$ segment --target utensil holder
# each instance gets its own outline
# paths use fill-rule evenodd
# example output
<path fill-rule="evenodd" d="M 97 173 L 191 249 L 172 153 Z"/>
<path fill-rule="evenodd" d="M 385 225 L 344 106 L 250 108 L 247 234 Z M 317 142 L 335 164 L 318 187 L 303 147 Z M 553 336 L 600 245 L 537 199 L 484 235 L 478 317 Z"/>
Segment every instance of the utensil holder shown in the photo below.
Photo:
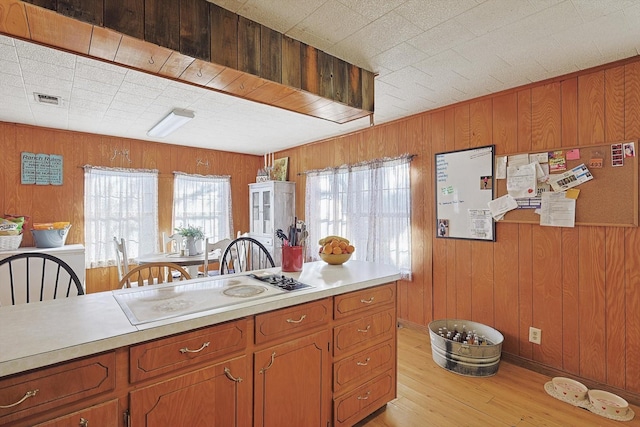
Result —
<path fill-rule="evenodd" d="M 303 264 L 303 246 L 282 246 L 282 272 L 298 272 L 302 270 Z"/>

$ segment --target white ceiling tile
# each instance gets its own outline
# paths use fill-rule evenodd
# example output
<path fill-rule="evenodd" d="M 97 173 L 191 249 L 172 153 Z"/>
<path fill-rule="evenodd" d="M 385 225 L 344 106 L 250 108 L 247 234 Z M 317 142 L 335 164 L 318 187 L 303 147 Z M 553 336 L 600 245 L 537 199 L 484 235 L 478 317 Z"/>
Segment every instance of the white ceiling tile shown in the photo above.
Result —
<path fill-rule="evenodd" d="M 43 49 L 38 45 L 26 41 L 16 40 L 16 49 L 21 59 L 28 59 L 39 62 L 55 65 L 56 67 L 60 67 L 73 69 L 75 67 L 76 59 L 75 55 L 63 51 L 52 49 Z"/>
<path fill-rule="evenodd" d="M 282 33 L 286 33 L 301 21 L 307 16 L 315 11 L 323 3 L 316 0 L 298 0 L 285 5 L 281 0 L 250 0 L 245 2 L 235 13 L 262 24 L 269 23 L 269 27 Z M 217 1 L 213 2 L 217 4 L 221 4 Z"/>
<path fill-rule="evenodd" d="M 73 85 L 74 89 L 83 89 L 90 92 L 95 92 L 100 93 L 104 95 L 110 95 L 114 97 L 120 87 L 88 79 L 80 78 L 79 77 L 74 79 Z"/>
<path fill-rule="evenodd" d="M 330 49 L 334 42 L 316 35 L 312 33 L 306 32 L 305 28 L 296 27 L 288 32 L 287 36 L 313 47 L 325 52 Z"/>
<path fill-rule="evenodd" d="M 405 0 L 338 0 L 343 4 L 354 10 L 358 11 L 362 15 L 371 20 L 375 20 L 397 8 L 405 2 Z"/>
<path fill-rule="evenodd" d="M 619 11 L 639 4 L 637 0 L 600 0 L 596 1 L 590 0 L 572 0 L 574 6 L 585 22 L 589 22 Z"/>
<path fill-rule="evenodd" d="M 454 20 L 450 20 L 436 27 L 422 33 L 408 40 L 408 43 L 423 52 L 429 55 L 434 55 L 469 41 L 476 37 L 462 25 L 458 22 Z"/>
<path fill-rule="evenodd" d="M 114 66 L 107 69 L 100 67 L 96 67 L 83 62 L 76 65 L 75 76 L 78 78 L 90 79 L 97 82 L 118 86 L 123 83 L 125 73 L 121 72 L 117 72 L 113 70 Z"/>
<path fill-rule="evenodd" d="M 74 86 L 72 90 L 71 97 L 72 101 L 85 101 L 94 102 L 106 105 L 110 104 L 114 98 L 114 95 L 108 94 L 107 93 L 91 91 Z"/>
<path fill-rule="evenodd" d="M 30 74 L 31 75 L 40 75 L 70 82 L 74 80 L 74 69 L 60 66 L 58 65 L 34 60 L 26 58 L 20 58 L 20 64 L 23 70 L 25 70 L 24 75 Z"/>
<path fill-rule="evenodd" d="M 408 43 L 401 43 L 379 54 L 371 59 L 373 67 L 378 73 L 383 74 L 380 70 L 385 69 L 391 71 L 395 71 L 406 67 L 427 57 L 428 55 Z"/>
<path fill-rule="evenodd" d="M 428 30 L 444 23 L 470 9 L 477 7 L 478 5 L 468 0 L 432 0 L 428 1 L 422 0 L 408 0 L 396 8 L 395 11 L 423 30 Z"/>
<path fill-rule="evenodd" d="M 9 62 L 16 63 L 18 62 L 18 58 L 16 50 L 14 46 L 9 44 L 4 44 L 0 43 L 0 62 Z"/>
<path fill-rule="evenodd" d="M 0 34 L 0 44 L 4 45 L 15 46 L 15 39 L 12 38 L 4 35 Z"/>
<path fill-rule="evenodd" d="M 342 40 L 368 24 L 368 20 L 360 14 L 344 5 L 336 0 L 328 0 L 319 7 L 297 25 L 296 29 L 301 30 L 306 33 L 313 35 L 315 39 L 324 40 L 332 45 Z M 319 48 L 320 46 L 313 45 Z"/>

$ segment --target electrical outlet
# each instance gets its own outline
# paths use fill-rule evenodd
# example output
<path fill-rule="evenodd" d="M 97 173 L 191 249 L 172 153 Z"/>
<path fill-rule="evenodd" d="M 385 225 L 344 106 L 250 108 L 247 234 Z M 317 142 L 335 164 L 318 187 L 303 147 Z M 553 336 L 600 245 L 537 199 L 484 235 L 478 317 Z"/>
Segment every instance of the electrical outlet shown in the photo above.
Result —
<path fill-rule="evenodd" d="M 530 327 L 529 330 L 529 342 L 531 342 L 540 345 L 541 343 L 541 329 Z"/>

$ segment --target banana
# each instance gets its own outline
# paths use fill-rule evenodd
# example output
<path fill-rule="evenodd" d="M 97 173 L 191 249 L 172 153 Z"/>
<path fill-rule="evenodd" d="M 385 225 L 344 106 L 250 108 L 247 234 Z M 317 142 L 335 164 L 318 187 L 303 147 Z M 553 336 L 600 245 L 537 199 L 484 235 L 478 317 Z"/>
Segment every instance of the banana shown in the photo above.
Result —
<path fill-rule="evenodd" d="M 335 239 L 339 241 L 344 242 L 348 245 L 350 242 L 349 240 L 343 237 L 334 235 L 329 235 L 319 240 L 319 245 L 323 245 L 330 242 Z"/>

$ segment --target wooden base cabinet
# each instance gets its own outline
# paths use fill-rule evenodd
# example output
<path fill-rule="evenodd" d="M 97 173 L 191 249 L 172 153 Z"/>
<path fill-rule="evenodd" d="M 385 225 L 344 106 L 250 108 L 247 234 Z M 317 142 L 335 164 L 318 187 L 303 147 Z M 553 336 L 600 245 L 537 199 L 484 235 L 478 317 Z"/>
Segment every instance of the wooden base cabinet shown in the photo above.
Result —
<path fill-rule="evenodd" d="M 319 332 L 274 346 L 255 353 L 254 374 L 255 393 L 254 424 L 257 427 L 270 427 L 329 426 L 331 418 L 331 363 L 329 330 Z"/>
<path fill-rule="evenodd" d="M 130 426 L 135 427 L 147 426 L 152 427 L 162 426 L 183 427 L 201 426 L 216 427 L 238 427 L 251 426 L 251 390 L 250 367 L 248 358 L 244 356 L 202 369 L 130 392 Z"/>
<path fill-rule="evenodd" d="M 396 285 L 393 283 L 334 297 L 333 358 L 333 399 L 334 403 L 333 422 L 334 427 L 352 426 L 380 408 L 396 397 L 397 354 L 396 313 Z"/>
<path fill-rule="evenodd" d="M 118 426 L 122 418 L 122 414 L 119 410 L 118 402 L 117 398 L 113 400 L 81 410 L 69 415 L 58 418 L 54 420 L 38 424 L 33 427 L 64 427 L 77 426 L 81 427 L 104 426 Z"/>

